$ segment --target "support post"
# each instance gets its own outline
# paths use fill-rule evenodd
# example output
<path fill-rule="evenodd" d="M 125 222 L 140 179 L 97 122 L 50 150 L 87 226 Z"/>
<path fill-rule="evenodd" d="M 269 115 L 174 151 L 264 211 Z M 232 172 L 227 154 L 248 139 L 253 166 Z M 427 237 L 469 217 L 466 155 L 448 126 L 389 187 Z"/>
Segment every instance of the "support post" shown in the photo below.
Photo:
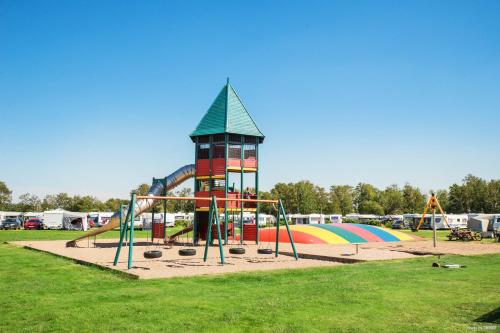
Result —
<path fill-rule="evenodd" d="M 210 244 L 211 240 L 211 229 L 213 214 L 214 214 L 213 207 L 213 200 L 210 204 L 209 214 L 209 218 L 207 224 L 207 230 L 205 247 L 204 252 L 204 262 L 208 261 L 207 260 L 208 252 L 208 248 Z"/>
<path fill-rule="evenodd" d="M 433 246 L 435 249 L 436 245 L 436 231 L 435 214 L 435 208 L 432 208 L 432 217 L 433 233 Z"/>
<path fill-rule="evenodd" d="M 260 139 L 256 138 L 256 162 L 255 183 L 256 199 L 258 200 L 260 199 L 259 190 L 259 159 L 258 152 L 259 140 Z M 259 226 L 260 202 L 257 202 L 256 207 L 256 212 L 255 216 L 256 224 L 256 243 L 258 246 L 259 242 Z"/>
<path fill-rule="evenodd" d="M 279 237 L 280 217 L 280 213 L 279 204 L 277 208 L 276 225 L 276 232 L 275 241 L 276 239 L 275 246 L 275 257 L 278 257 L 279 245 Z"/>
<path fill-rule="evenodd" d="M 228 195 L 229 184 L 228 179 L 229 175 L 228 168 L 228 135 L 229 134 L 225 133 L 224 146 L 225 144 L 225 197 L 226 199 L 224 205 L 224 244 L 227 245 L 228 241 L 228 199 L 227 201 Z M 226 105 L 228 100 L 229 99 L 226 99 Z"/>
<path fill-rule="evenodd" d="M 241 140 L 240 161 L 240 198 L 244 199 L 244 137 L 245 136 L 241 135 Z M 244 209 L 244 201 L 240 202 L 240 244 L 243 244 L 244 234 L 244 225 L 243 221 Z"/>
<path fill-rule="evenodd" d="M 220 227 L 219 215 L 217 205 L 216 198 L 214 195 L 212 198 L 212 202 L 214 203 L 216 228 L 217 230 L 218 243 L 220 254 L 221 264 L 224 265 L 224 256 L 222 240 L 221 234 Z"/>
<path fill-rule="evenodd" d="M 118 262 L 123 244 L 124 238 L 127 232 L 127 227 L 129 219 L 131 212 L 130 203 L 129 206 L 124 223 L 123 224 L 120 234 L 120 238 L 119 242 L 115 256 L 113 266 L 116 266 Z M 124 205 L 121 205 L 120 209 L 122 209 Z"/>
<path fill-rule="evenodd" d="M 128 265 L 128 269 L 132 268 L 133 258 L 134 236 L 134 225 L 135 217 L 136 195 L 136 191 L 132 192 L 130 208 L 129 208 L 131 212 L 130 215 L 130 229 L 129 244 Z"/>
<path fill-rule="evenodd" d="M 279 199 L 279 208 L 281 211 L 283 215 L 285 222 L 285 224 L 290 242 L 293 250 L 295 259 L 298 260 L 298 256 L 291 231 L 287 220 L 286 215 L 281 199 Z"/>
<path fill-rule="evenodd" d="M 167 225 L 166 221 L 167 207 L 167 200 L 163 200 L 163 218 L 164 236 L 164 244 L 167 240 Z M 167 179 L 165 176 L 164 183 L 164 195 L 167 196 Z"/>
<path fill-rule="evenodd" d="M 198 178 L 197 168 L 198 162 L 197 164 L 198 157 L 199 141 L 198 137 L 199 136 L 195 137 L 195 166 L 196 172 L 195 170 L 194 185 L 194 194 L 199 191 L 198 181 L 197 176 Z M 197 220 L 198 220 L 197 216 L 198 214 L 196 210 L 196 201 L 194 202 L 194 206 L 193 227 L 193 245 L 197 245 L 198 243 L 198 227 Z"/>

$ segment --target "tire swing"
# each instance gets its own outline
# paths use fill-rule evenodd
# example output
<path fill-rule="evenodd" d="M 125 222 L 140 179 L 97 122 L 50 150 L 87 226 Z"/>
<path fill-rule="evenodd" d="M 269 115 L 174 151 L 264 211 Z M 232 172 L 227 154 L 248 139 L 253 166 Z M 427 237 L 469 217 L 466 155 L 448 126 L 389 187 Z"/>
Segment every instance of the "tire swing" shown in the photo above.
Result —
<path fill-rule="evenodd" d="M 235 237 L 235 230 L 234 223 L 235 225 L 234 212 L 233 214 L 233 233 L 232 242 L 230 241 L 232 247 L 229 248 L 229 253 L 232 254 L 241 255 L 246 253 L 246 252 L 245 248 L 237 246 L 236 247 L 237 243 Z M 241 224 L 241 228 L 243 228 L 243 223 L 239 223 Z M 236 245 L 235 243 L 236 241 Z"/>
<path fill-rule="evenodd" d="M 190 247 L 188 247 L 182 248 L 178 250 L 178 254 L 181 256 L 193 256 L 197 253 L 195 248 L 192 247 L 194 247 L 194 243 L 192 242 L 190 243 L 188 242 L 189 238 L 188 236 L 189 232 L 186 232 L 185 235 L 185 241 L 184 245 L 189 244 L 192 246 Z M 194 237 L 194 228 L 192 228 L 193 232 L 193 239 Z"/>
<path fill-rule="evenodd" d="M 266 247 L 262 248 L 258 247 L 257 252 L 259 254 L 269 255 L 273 254 L 273 249 L 272 251 L 270 239 L 268 236 L 268 240 L 266 244 Z M 270 222 L 266 221 L 266 227 L 268 231 L 269 235 L 270 233 L 271 227 Z M 276 209 L 277 209 L 273 203 L 272 206 L 272 207 Z"/>
<path fill-rule="evenodd" d="M 152 219 L 151 223 L 151 227 L 152 231 L 151 236 L 151 241 L 147 247 L 145 252 L 143 254 L 144 258 L 147 259 L 154 259 L 162 257 L 162 251 L 157 249 L 159 249 L 159 245 L 158 242 L 155 246 L 154 242 L 153 233 L 153 226 L 154 222 Z M 156 248 L 152 250 L 151 249 L 151 248 Z"/>

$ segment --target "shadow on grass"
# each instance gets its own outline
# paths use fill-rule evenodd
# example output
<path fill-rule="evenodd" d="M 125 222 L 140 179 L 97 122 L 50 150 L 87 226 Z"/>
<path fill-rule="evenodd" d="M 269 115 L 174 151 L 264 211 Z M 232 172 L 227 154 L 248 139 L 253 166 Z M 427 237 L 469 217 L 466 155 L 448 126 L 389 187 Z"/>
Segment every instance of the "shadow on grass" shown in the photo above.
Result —
<path fill-rule="evenodd" d="M 491 323 L 500 324 L 500 307 L 499 307 L 495 309 L 485 314 L 484 314 L 473 321 L 478 322 Z"/>

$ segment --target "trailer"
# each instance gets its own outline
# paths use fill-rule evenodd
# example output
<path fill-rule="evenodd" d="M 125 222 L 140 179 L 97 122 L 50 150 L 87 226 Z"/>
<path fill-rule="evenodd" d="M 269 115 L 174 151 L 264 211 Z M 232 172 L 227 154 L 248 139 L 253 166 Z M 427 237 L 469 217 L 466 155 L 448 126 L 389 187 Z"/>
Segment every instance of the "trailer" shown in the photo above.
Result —
<path fill-rule="evenodd" d="M 468 219 L 467 215 L 463 214 L 445 214 L 444 216 L 441 214 L 435 214 L 436 229 L 441 229 L 458 228 L 462 229 L 467 228 L 467 223 Z M 411 226 L 416 227 L 422 217 L 422 214 L 403 214 L 403 222 Z M 432 229 L 432 215 L 426 214 L 420 229 Z M 448 222 L 448 227 L 446 221 L 445 216 Z"/>
<path fill-rule="evenodd" d="M 106 225 L 110 220 L 114 213 L 112 212 L 91 212 L 89 213 L 88 214 L 88 218 L 94 222 L 94 226 L 96 227 L 100 227 Z"/>
<path fill-rule="evenodd" d="M 45 211 L 43 213 L 43 225 L 44 229 L 54 229 L 77 230 L 82 230 L 86 231 L 88 228 L 87 213 L 74 212 L 68 211 L 61 209 L 55 209 L 57 210 Z"/>
<path fill-rule="evenodd" d="M 292 224 L 302 225 L 307 224 L 324 224 L 325 222 L 325 215 L 321 214 L 288 214 L 288 219 L 292 221 Z"/>

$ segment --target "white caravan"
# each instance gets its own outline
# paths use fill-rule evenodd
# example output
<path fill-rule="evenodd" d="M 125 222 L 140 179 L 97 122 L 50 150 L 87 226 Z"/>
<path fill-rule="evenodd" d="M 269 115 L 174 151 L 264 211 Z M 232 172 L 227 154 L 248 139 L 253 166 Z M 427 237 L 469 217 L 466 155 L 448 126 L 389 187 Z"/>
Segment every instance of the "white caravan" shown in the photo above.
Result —
<path fill-rule="evenodd" d="M 43 212 L 43 216 L 44 224 L 43 222 L 44 229 L 55 229 L 78 230 L 84 230 L 84 231 L 88 229 L 87 214 L 88 213 L 72 212 L 61 209 L 55 209 L 57 210 L 47 211 Z"/>

